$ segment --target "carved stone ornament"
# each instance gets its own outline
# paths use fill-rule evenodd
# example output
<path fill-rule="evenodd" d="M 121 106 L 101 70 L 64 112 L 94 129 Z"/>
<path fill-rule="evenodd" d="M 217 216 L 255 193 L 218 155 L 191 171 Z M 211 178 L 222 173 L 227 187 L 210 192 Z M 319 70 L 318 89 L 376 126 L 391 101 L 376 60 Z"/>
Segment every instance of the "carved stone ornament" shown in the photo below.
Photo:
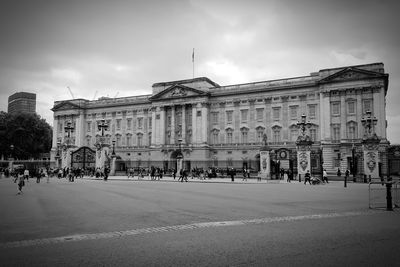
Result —
<path fill-rule="evenodd" d="M 187 92 L 183 89 L 179 87 L 176 88 L 172 91 L 171 96 L 183 96 L 187 95 Z"/>
<path fill-rule="evenodd" d="M 376 167 L 376 153 L 372 152 L 368 152 L 367 154 L 366 152 L 366 157 L 367 165 L 371 173 L 372 172 L 373 172 Z"/>
<path fill-rule="evenodd" d="M 307 168 L 308 164 L 308 158 L 306 153 L 303 152 L 299 154 L 299 162 L 300 166 L 304 172 Z"/>

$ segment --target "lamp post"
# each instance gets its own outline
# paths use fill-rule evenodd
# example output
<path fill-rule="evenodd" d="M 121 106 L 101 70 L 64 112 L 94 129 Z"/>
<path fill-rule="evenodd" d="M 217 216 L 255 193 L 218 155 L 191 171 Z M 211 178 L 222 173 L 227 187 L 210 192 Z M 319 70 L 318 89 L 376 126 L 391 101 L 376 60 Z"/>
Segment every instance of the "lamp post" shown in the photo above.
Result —
<path fill-rule="evenodd" d="M 71 121 L 69 121 L 71 120 L 67 121 L 66 126 L 65 125 L 64 129 L 67 134 L 67 139 L 66 141 L 69 146 L 70 142 L 71 134 L 74 130 L 74 128 Z"/>
<path fill-rule="evenodd" d="M 115 146 L 116 142 L 114 139 L 112 142 L 113 147 L 112 152 L 112 156 L 115 156 Z"/>
<path fill-rule="evenodd" d="M 352 171 L 351 169 L 353 176 L 353 181 L 355 184 L 356 180 L 356 170 L 355 155 L 355 150 L 354 141 L 352 144 Z"/>
<path fill-rule="evenodd" d="M 323 156 L 323 150 L 322 143 L 321 141 L 320 148 L 320 162 L 321 176 L 321 180 L 324 181 L 323 178 L 323 171 L 324 173 L 323 164 L 324 163 Z"/>
<path fill-rule="evenodd" d="M 108 125 L 105 120 L 106 119 L 102 119 L 100 124 L 98 126 L 98 130 L 101 131 L 101 135 L 103 138 L 104 134 L 104 131 L 108 129 L 109 126 Z"/>
<path fill-rule="evenodd" d="M 301 173 L 304 173 L 309 167 L 311 172 L 310 162 L 311 164 L 311 156 L 310 158 L 311 150 L 311 146 L 313 142 L 310 137 L 311 136 L 306 135 L 306 128 L 310 128 L 312 126 L 312 122 L 306 121 L 306 115 L 302 113 L 301 120 L 296 123 L 300 130 L 300 133 L 296 142 L 297 147 L 298 167 L 299 182 L 301 182 Z"/>
<path fill-rule="evenodd" d="M 10 146 L 11 153 L 10 158 L 13 159 L 14 157 L 14 146 L 12 143 Z"/>

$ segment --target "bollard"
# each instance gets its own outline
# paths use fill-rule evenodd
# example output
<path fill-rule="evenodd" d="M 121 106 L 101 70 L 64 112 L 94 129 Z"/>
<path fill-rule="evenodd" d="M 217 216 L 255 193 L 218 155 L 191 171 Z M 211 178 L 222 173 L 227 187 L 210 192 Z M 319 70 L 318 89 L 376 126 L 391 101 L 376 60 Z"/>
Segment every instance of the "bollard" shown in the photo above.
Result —
<path fill-rule="evenodd" d="M 391 190 L 392 184 L 391 182 L 387 182 L 386 185 L 387 197 L 386 195 L 387 201 L 387 210 L 389 211 L 393 211 L 392 204 L 392 199 Z"/>
<path fill-rule="evenodd" d="M 344 187 L 347 187 L 347 175 L 345 175 L 344 180 Z"/>
<path fill-rule="evenodd" d="M 301 182 L 301 174 L 298 174 L 299 178 L 299 182 Z"/>

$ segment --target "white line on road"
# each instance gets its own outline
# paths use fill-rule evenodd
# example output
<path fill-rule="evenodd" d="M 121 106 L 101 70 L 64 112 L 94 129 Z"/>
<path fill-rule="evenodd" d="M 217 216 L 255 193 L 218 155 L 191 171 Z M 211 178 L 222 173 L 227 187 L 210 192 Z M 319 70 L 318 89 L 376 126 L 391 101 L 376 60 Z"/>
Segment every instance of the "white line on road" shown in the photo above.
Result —
<path fill-rule="evenodd" d="M 288 222 L 306 220 L 310 220 L 342 217 L 366 215 L 380 213 L 385 211 L 367 210 L 369 211 L 359 211 L 335 213 L 319 214 L 295 216 L 274 217 L 257 219 L 211 222 L 207 222 L 179 225 L 146 228 L 129 230 L 89 234 L 79 234 L 59 237 L 28 240 L 17 241 L 2 243 L 0 243 L 0 248 L 14 248 L 61 243 L 77 241 L 114 238 L 121 237 L 156 233 L 160 232 L 177 231 L 194 229 L 219 227 L 264 224 L 279 222 Z"/>

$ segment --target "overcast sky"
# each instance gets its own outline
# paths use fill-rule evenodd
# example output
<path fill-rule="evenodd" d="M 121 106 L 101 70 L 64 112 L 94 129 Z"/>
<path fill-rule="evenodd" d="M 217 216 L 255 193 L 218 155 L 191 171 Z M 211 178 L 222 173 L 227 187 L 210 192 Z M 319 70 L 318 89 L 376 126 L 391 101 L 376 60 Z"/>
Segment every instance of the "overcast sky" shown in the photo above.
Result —
<path fill-rule="evenodd" d="M 241 1 L 193 0 L 138 1 L 32 0 L 1 0 L 0 8 L 0 110 L 7 111 L 7 100 L 9 95 L 21 91 L 37 93 L 37 112 L 51 124 L 53 101 L 71 99 L 67 86 L 71 89 L 75 98 L 95 99 L 102 96 L 117 97 L 150 94 L 152 83 L 192 78 L 192 49 L 195 48 L 195 77 L 205 76 L 222 85 L 304 76 L 321 69 L 379 62 L 384 63 L 386 73 L 390 73 L 387 100 L 388 139 L 393 143 L 400 144 L 400 60 L 399 7 L 396 0 L 331 1 L 317 0 L 245 0 Z"/>

